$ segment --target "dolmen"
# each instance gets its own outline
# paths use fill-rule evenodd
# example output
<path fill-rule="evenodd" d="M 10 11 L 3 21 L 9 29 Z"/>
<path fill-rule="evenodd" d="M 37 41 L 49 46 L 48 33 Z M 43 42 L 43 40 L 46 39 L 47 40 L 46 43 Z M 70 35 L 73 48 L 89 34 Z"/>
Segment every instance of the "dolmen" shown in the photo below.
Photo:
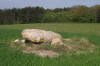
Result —
<path fill-rule="evenodd" d="M 24 39 L 34 43 L 51 43 L 51 45 L 63 45 L 62 38 L 60 34 L 50 31 L 43 30 L 35 29 L 24 29 L 21 34 Z"/>

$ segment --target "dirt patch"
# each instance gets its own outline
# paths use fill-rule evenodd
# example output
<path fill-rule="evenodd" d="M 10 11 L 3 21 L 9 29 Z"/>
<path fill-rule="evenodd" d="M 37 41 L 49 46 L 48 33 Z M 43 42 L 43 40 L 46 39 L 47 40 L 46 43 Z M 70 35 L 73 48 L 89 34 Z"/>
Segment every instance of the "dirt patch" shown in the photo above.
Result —
<path fill-rule="evenodd" d="M 59 53 L 55 52 L 51 50 L 28 50 L 30 51 L 25 50 L 22 52 L 29 53 L 34 53 L 40 56 L 45 57 L 45 56 L 54 57 L 59 56 Z"/>
<path fill-rule="evenodd" d="M 62 52 L 65 53 L 67 53 L 69 55 L 73 53 L 80 54 L 80 53 L 93 52 L 94 50 L 97 46 L 96 46 L 92 44 L 90 44 L 88 40 L 84 38 L 78 38 L 76 37 L 72 39 L 63 39 L 64 45 L 58 46 L 60 45 L 54 45 L 48 44 L 46 45 L 42 43 L 43 44 L 38 44 L 28 43 L 24 43 L 19 41 L 17 42 L 11 42 L 11 48 L 16 49 L 22 50 L 24 53 L 34 53 L 38 55 L 43 57 L 47 56 L 51 57 L 55 57 L 59 56 Z"/>

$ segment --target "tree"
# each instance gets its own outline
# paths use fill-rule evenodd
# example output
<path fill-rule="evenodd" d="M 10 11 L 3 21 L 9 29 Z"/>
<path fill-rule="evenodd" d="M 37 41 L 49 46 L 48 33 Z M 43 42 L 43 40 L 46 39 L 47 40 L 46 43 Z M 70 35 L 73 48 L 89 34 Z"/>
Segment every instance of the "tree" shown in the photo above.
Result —
<path fill-rule="evenodd" d="M 100 5 L 98 5 L 97 8 L 97 22 L 100 23 Z"/>
<path fill-rule="evenodd" d="M 53 12 L 52 11 L 51 9 L 46 9 L 46 13 L 48 14 Z"/>
<path fill-rule="evenodd" d="M 3 13 L 1 9 L 0 10 L 0 24 L 3 24 Z"/>
<path fill-rule="evenodd" d="M 60 12 L 56 12 L 58 13 L 53 12 L 51 13 L 47 13 L 44 18 L 43 18 L 41 22 L 67 22 L 71 21 L 72 15 L 67 11 L 62 11 Z"/>
<path fill-rule="evenodd" d="M 73 16 L 73 21 L 76 22 L 90 22 L 90 17 L 89 19 L 90 13 L 89 8 L 85 6 L 82 5 L 80 6 L 76 9 L 75 10 Z"/>
<path fill-rule="evenodd" d="M 92 12 L 94 16 L 95 20 L 95 22 L 100 22 L 99 20 L 100 16 L 100 5 L 95 5 L 89 8 L 90 10 L 90 12 Z"/>
<path fill-rule="evenodd" d="M 56 8 L 52 11 L 56 13 L 62 11 L 64 10 L 61 8 Z"/>
<path fill-rule="evenodd" d="M 75 5 L 71 7 L 69 11 L 72 15 L 73 14 L 75 10 L 76 9 L 81 5 Z"/>
<path fill-rule="evenodd" d="M 72 8 L 68 7 L 66 8 L 65 6 L 63 9 L 63 11 L 68 11 Z"/>

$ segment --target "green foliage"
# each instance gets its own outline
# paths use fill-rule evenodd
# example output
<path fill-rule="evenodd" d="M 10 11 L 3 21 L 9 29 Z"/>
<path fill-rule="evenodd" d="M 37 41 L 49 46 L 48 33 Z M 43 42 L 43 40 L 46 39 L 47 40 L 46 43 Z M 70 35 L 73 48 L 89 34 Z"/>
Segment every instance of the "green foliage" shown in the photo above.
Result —
<path fill-rule="evenodd" d="M 100 5 L 98 5 L 97 8 L 97 22 L 100 23 Z"/>
<path fill-rule="evenodd" d="M 41 22 L 67 22 L 71 21 L 72 17 L 72 16 L 69 12 L 65 11 L 61 11 L 63 12 L 59 12 L 55 13 L 53 12 L 45 15 L 45 16 L 42 20 Z"/>
<path fill-rule="evenodd" d="M 20 24 L 33 23 L 40 22 L 43 17 L 43 16 L 40 15 L 45 13 L 45 9 L 41 7 L 35 6 L 37 7 L 26 7 L 21 9 L 19 8 L 14 8 L 10 9 L 0 10 L 0 24 Z"/>
<path fill-rule="evenodd" d="M 93 20 L 93 16 L 92 13 L 89 12 L 89 8 L 85 6 L 81 5 L 83 6 L 79 6 L 79 7 L 75 9 L 73 16 L 73 21 L 76 22 L 80 22 L 85 23 L 83 22 L 87 23 L 85 22 L 91 22 L 92 21 L 93 23 L 94 18 Z"/>
<path fill-rule="evenodd" d="M 62 8 L 56 8 L 52 11 L 56 13 L 60 11 L 64 11 L 63 10 Z"/>
<path fill-rule="evenodd" d="M 59 22 L 57 23 L 62 22 L 71 22 L 80 23 L 78 22 L 83 23 L 92 23 L 97 22 L 95 23 L 100 23 L 100 18 L 99 20 L 100 16 L 100 5 L 94 5 L 93 7 L 89 7 L 82 5 L 78 5 L 76 6 L 77 5 L 71 7 L 71 8 L 69 7 L 65 8 L 67 7 L 62 8 L 48 9 L 44 9 L 43 7 L 35 6 L 37 7 L 32 7 L 28 6 L 30 7 L 20 8 L 5 9 L 1 10 L 0 8 L 0 25 L 3 24 L 1 25 L 6 24 L 20 24 L 35 23 L 44 23 Z"/>

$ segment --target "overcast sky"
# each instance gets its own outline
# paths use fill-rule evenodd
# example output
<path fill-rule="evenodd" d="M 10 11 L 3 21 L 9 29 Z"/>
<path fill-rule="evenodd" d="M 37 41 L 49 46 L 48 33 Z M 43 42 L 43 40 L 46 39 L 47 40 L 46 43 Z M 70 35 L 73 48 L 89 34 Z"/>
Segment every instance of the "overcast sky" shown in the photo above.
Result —
<path fill-rule="evenodd" d="M 23 8 L 29 6 L 33 7 L 38 6 L 42 7 L 46 9 L 48 8 L 53 9 L 59 7 L 57 8 L 70 7 L 76 5 L 85 5 L 89 7 L 95 5 L 99 4 L 100 6 L 100 0 L 0 0 L 0 9 L 3 9 L 8 8 L 6 9 L 10 8 L 10 9 L 15 7 L 15 8 L 19 7 L 17 8 Z"/>

